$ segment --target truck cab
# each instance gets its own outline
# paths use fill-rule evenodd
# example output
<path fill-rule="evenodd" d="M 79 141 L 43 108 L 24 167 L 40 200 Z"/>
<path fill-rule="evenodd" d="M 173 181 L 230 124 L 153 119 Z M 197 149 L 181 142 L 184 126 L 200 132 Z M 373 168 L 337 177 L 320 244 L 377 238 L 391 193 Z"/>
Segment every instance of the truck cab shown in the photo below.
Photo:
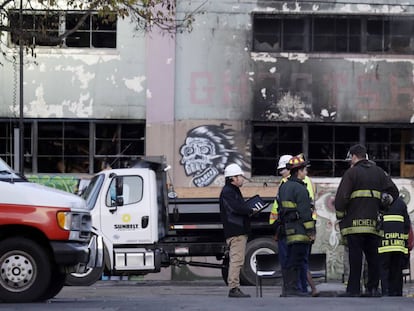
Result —
<path fill-rule="evenodd" d="M 137 275 L 158 272 L 164 267 L 176 264 L 185 264 L 222 269 L 224 280 L 227 272 L 226 247 L 220 215 L 219 198 L 177 198 L 173 191 L 167 187 L 167 167 L 163 161 L 141 161 L 136 166 L 131 168 L 104 170 L 93 177 L 83 195 L 91 212 L 94 226 L 103 238 L 105 249 L 105 268 L 96 269 L 87 275 L 70 278 L 70 285 L 88 285 L 98 280 L 104 271 L 110 275 Z M 245 269 L 241 272 L 245 283 L 254 284 L 255 254 L 259 252 L 277 252 L 277 246 L 272 237 L 273 232 L 268 222 L 268 212 L 252 218 L 252 235 L 249 239 Z M 218 264 L 192 261 L 198 257 L 214 257 L 224 263 Z"/>

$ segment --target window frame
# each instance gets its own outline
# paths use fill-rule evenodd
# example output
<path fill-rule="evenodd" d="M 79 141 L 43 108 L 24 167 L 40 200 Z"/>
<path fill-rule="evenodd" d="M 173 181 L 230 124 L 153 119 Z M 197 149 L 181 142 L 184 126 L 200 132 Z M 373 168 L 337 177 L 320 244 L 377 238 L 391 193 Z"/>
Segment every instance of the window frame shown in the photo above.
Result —
<path fill-rule="evenodd" d="M 37 47 L 60 48 L 65 48 L 69 49 L 74 48 L 101 49 L 117 49 L 117 39 L 118 19 L 114 12 L 104 17 L 93 11 L 87 19 L 87 24 L 86 28 L 81 25 L 80 28 L 66 38 L 59 42 L 47 41 L 47 37 L 44 38 L 44 42 L 38 42 L 39 38 L 34 35 L 29 38 L 25 44 L 32 45 Z M 58 16 L 57 26 L 52 29 L 46 29 L 46 31 L 52 31 L 61 36 L 65 32 L 67 28 L 71 29 L 74 27 L 67 27 L 69 17 L 78 15 L 80 17 L 87 13 L 83 11 L 70 11 L 24 10 L 23 12 L 24 18 L 32 17 L 33 28 L 25 30 L 35 33 L 41 33 L 36 26 L 36 16 L 44 15 L 48 15 L 53 18 Z M 9 24 L 18 27 L 19 19 L 19 10 L 9 10 Z M 77 45 L 70 43 L 72 37 L 73 38 L 80 39 L 80 35 L 89 34 L 88 44 L 84 43 L 86 41 L 76 41 L 81 43 Z M 9 37 L 9 45 L 19 45 L 18 38 L 12 33 Z M 99 29 L 95 22 L 101 25 L 108 24 L 108 26 L 103 28 L 113 28 L 111 29 Z M 107 41 L 102 39 L 96 40 L 96 37 L 102 36 L 103 34 L 107 34 Z M 108 19 L 109 15 L 115 16 L 114 20 Z M 75 21 L 73 25 L 77 25 Z M 13 19 L 14 15 L 17 18 Z"/>
<path fill-rule="evenodd" d="M 328 14 L 324 13 L 312 14 L 305 14 L 254 12 L 252 15 L 253 32 L 252 30 L 252 52 L 264 52 L 277 53 L 288 52 L 319 53 L 334 53 L 357 54 L 363 53 L 374 54 L 414 54 L 414 15 L 382 15 L 366 14 L 362 15 L 348 14 Z M 302 20 L 304 25 L 303 42 L 303 49 L 287 49 L 283 43 L 288 32 L 285 28 L 287 27 L 286 21 L 294 19 Z M 261 25 L 259 36 L 256 36 L 256 21 L 261 21 L 265 19 L 270 20 L 274 19 L 280 21 L 281 27 L 281 32 L 274 36 L 280 37 L 280 43 L 277 48 L 272 49 L 270 44 L 266 44 L 266 40 L 258 42 L 258 37 L 263 36 L 271 37 L 271 31 L 268 31 Z M 315 24 L 320 19 L 332 20 L 336 27 L 338 23 L 346 21 L 347 34 L 335 32 L 329 42 L 324 37 L 322 27 L 318 33 Z M 316 38 L 321 37 L 325 43 L 331 44 L 331 48 L 322 48 L 316 44 Z M 338 48 L 338 39 L 346 40 L 346 50 Z M 395 48 L 392 46 L 393 39 L 402 42 L 406 42 Z M 397 27 L 398 24 L 403 25 L 405 22 L 412 31 L 408 31 L 403 27 Z M 374 23 L 381 23 L 381 28 L 378 32 L 378 27 L 369 27 Z M 360 21 L 360 25 L 352 25 L 356 21 Z M 369 29 L 374 29 L 377 33 L 372 33 Z M 268 48 L 264 50 L 260 48 L 265 46 Z M 326 32 L 333 32 L 327 29 Z M 355 45 L 354 49 L 350 45 Z"/>
<path fill-rule="evenodd" d="M 278 123 L 252 122 L 252 131 L 251 168 L 253 177 L 277 175 L 276 167 L 279 157 L 284 154 L 289 154 L 294 155 L 303 152 L 311 164 L 309 169 L 312 176 L 325 177 L 341 177 L 345 171 L 349 168 L 349 163 L 345 160 L 347 151 L 352 145 L 360 143 L 366 146 L 369 157 L 393 177 L 402 177 L 402 166 L 414 166 L 414 143 L 410 143 L 414 138 L 414 131 L 410 125 L 363 124 L 331 123 L 298 123 L 292 124 Z M 291 142 L 290 150 L 283 150 L 273 151 L 267 155 L 258 154 L 255 145 L 266 145 L 259 140 L 258 130 L 263 131 L 264 127 L 277 134 L 272 136 L 273 141 L 279 141 L 278 134 L 278 127 L 290 128 L 293 127 L 301 127 L 303 131 L 303 136 L 301 141 Z M 407 155 L 404 160 L 400 157 L 392 156 L 391 152 L 397 153 L 401 153 L 402 143 L 404 135 L 409 135 L 405 148 Z M 319 146 L 326 146 L 329 150 L 324 158 L 313 150 Z M 330 138 L 318 138 L 321 136 L 316 132 L 312 132 L 318 128 L 325 133 L 331 131 Z M 374 138 L 370 132 L 375 133 L 389 132 L 387 137 Z M 388 158 L 378 158 L 378 152 L 386 153 L 389 148 Z M 374 151 L 374 146 L 380 151 Z M 353 131 L 353 135 L 347 135 Z M 412 157 L 407 160 L 407 156 Z"/>

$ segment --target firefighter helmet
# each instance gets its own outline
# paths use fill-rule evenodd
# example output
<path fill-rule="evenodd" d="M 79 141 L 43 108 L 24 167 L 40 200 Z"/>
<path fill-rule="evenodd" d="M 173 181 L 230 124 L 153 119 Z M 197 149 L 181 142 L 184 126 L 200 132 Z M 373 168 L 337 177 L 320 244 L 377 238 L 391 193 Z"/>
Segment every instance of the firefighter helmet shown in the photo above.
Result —
<path fill-rule="evenodd" d="M 227 177 L 242 175 L 244 175 L 244 173 L 239 165 L 235 164 L 230 164 L 225 168 L 224 172 L 224 176 Z"/>
<path fill-rule="evenodd" d="M 279 160 L 277 169 L 279 170 L 284 169 L 285 169 L 287 164 L 292 157 L 292 155 L 282 155 Z"/>
<path fill-rule="evenodd" d="M 309 164 L 309 162 L 304 160 L 303 156 L 299 155 L 291 158 L 288 162 L 286 166 L 286 168 L 290 170 L 296 168 L 300 168 L 307 167 Z"/>

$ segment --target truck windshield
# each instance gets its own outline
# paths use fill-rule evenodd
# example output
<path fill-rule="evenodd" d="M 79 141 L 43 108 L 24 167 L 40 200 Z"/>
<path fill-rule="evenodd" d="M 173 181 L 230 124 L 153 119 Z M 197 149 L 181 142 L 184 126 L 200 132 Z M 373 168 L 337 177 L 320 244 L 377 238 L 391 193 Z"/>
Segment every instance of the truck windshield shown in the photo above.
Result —
<path fill-rule="evenodd" d="M 86 203 L 89 210 L 93 209 L 93 207 L 94 207 L 99 194 L 100 189 L 104 180 L 104 175 L 97 175 L 92 178 L 92 179 L 85 191 L 83 192 L 82 197 L 82 198 L 86 200 Z"/>
<path fill-rule="evenodd" d="M 6 162 L 0 158 L 0 181 L 27 181 L 27 180 L 18 174 L 14 172 L 12 168 L 10 168 Z"/>

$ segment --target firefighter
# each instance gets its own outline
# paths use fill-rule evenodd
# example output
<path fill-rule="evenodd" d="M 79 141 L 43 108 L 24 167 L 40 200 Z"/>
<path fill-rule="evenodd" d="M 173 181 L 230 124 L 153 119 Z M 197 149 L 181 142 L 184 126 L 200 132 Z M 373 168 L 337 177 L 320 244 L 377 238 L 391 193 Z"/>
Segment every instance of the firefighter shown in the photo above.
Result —
<path fill-rule="evenodd" d="M 299 286 L 302 292 L 308 293 L 308 283 L 311 289 L 311 295 L 314 297 L 318 297 L 319 293 L 313 280 L 311 273 L 309 269 L 309 257 L 311 253 L 312 246 L 313 242 L 309 245 L 308 254 L 302 267 L 300 273 Z M 316 212 L 314 203 L 315 201 L 315 188 L 313 183 L 308 175 L 308 171 L 307 174 L 303 182 L 304 182 L 310 197 L 311 201 L 312 213 L 312 217 L 316 224 Z M 303 153 L 297 156 L 304 158 Z"/>
<path fill-rule="evenodd" d="M 307 174 L 307 169 L 308 163 L 302 156 L 295 156 L 290 159 L 286 166 L 290 171 L 291 176 L 289 177 L 287 182 L 283 183 L 279 188 L 279 193 L 278 198 L 280 223 L 284 228 L 286 236 L 286 242 L 288 246 L 286 273 L 283 275 L 285 291 L 282 296 L 303 296 L 308 294 L 302 292 L 299 287 L 299 282 L 300 270 L 304 263 L 309 250 L 309 244 L 314 240 L 315 234 L 315 225 L 312 218 L 311 201 L 309 194 L 303 181 Z"/>
<path fill-rule="evenodd" d="M 286 238 L 284 230 L 280 223 L 280 220 L 278 216 L 278 201 L 277 199 L 278 195 L 276 195 L 271 211 L 269 220 L 269 224 L 273 225 L 275 229 L 275 240 L 277 240 L 278 248 L 278 253 L 279 261 L 281 266 L 282 276 L 286 275 L 287 261 L 287 249 Z M 279 159 L 277 169 L 278 173 L 282 176 L 279 186 L 280 190 L 281 185 L 287 181 L 290 175 L 290 171 L 286 167 L 287 164 L 292 157 L 292 155 L 282 155 Z M 282 290 L 282 296 L 284 295 L 285 289 L 285 283 L 283 283 Z"/>
<path fill-rule="evenodd" d="M 381 196 L 384 194 L 389 202 L 398 198 L 399 194 L 397 187 L 386 173 L 372 161 L 368 160 L 365 146 L 358 144 L 351 147 L 348 152 L 351 167 L 345 172 L 337 190 L 335 201 L 336 216 L 339 222 L 341 234 L 346 240 L 349 252 L 349 266 L 350 270 L 348 280 L 346 292 L 342 296 L 353 297 L 361 295 L 361 291 L 360 280 L 361 276 L 363 253 L 368 263 L 368 278 L 366 291 L 364 296 L 382 296 L 378 289 L 380 276 L 378 246 L 381 238 L 381 234 L 377 226 L 377 221 L 382 209 L 381 204 Z"/>
<path fill-rule="evenodd" d="M 407 243 L 411 224 L 406 205 L 404 201 L 399 197 L 390 207 L 389 210 L 384 213 L 382 226 L 384 234 L 379 247 L 378 250 L 381 260 L 381 287 L 383 296 L 402 296 L 403 282 L 403 278 L 402 271 L 405 257 L 408 253 Z"/>

